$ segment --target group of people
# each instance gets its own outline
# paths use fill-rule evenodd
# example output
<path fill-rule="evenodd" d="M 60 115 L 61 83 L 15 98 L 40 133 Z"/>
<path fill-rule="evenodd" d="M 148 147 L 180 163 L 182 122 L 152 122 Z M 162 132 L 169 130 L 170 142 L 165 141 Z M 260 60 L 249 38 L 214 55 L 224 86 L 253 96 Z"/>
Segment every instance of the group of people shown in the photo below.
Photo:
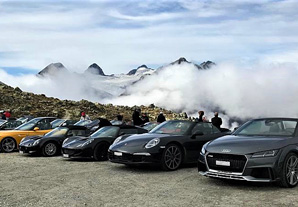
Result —
<path fill-rule="evenodd" d="M 139 126 L 149 122 L 149 118 L 146 112 L 141 114 L 141 110 L 139 109 L 135 109 L 132 115 L 132 118 L 133 124 Z M 214 116 L 211 120 L 211 123 L 216 127 L 217 127 L 219 130 L 222 124 L 222 120 L 219 116 L 218 112 L 214 112 Z M 204 115 L 204 111 L 198 111 L 199 116 L 200 117 L 195 120 L 198 122 L 208 122 L 207 118 Z M 161 111 L 157 118 L 157 122 L 160 123 L 161 123 L 167 120 L 166 119 L 162 111 Z M 81 113 L 81 119 L 79 120 L 90 120 L 90 118 L 84 111 L 82 112 Z M 116 117 L 119 122 L 123 122 L 123 115 L 118 114 Z M 6 113 L 1 113 L 1 115 L 3 114 L 6 118 L 10 117 L 10 113 L 4 112 Z"/>
<path fill-rule="evenodd" d="M 136 125 L 142 125 L 148 122 L 149 122 L 149 118 L 147 114 L 148 113 L 142 113 L 141 117 L 140 115 L 141 111 L 140 109 L 135 109 L 132 115 L 133 124 Z M 161 113 L 159 114 L 156 121 L 159 123 L 161 123 L 165 121 L 166 121 L 166 119 L 164 115 L 163 116 L 163 112 L 159 112 Z"/>
<path fill-rule="evenodd" d="M 222 127 L 220 127 L 222 124 L 222 120 L 219 116 L 218 112 L 214 112 L 214 116 L 211 120 L 211 123 L 216 127 L 219 129 Z M 199 114 L 199 118 L 195 121 L 202 122 L 206 122 L 208 121 L 206 117 L 205 115 L 204 117 L 204 111 L 199 111 L 198 114 Z"/>
<path fill-rule="evenodd" d="M 8 110 L 4 112 L 2 110 L 0 113 L 0 118 L 4 120 L 6 120 L 10 118 L 11 118 L 11 112 Z"/>

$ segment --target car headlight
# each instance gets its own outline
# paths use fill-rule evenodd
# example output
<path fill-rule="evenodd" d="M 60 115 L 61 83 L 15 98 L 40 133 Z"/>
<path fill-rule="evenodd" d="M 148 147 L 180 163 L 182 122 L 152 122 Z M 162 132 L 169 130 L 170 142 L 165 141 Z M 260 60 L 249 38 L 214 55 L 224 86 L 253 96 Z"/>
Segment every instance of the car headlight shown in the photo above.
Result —
<path fill-rule="evenodd" d="M 120 137 L 116 138 L 113 143 L 112 145 L 116 144 L 121 141 L 122 137 L 121 135 Z"/>
<path fill-rule="evenodd" d="M 146 149 L 151 148 L 159 144 L 160 140 L 159 138 L 155 138 L 155 139 L 150 140 L 145 146 Z"/>
<path fill-rule="evenodd" d="M 66 138 L 63 142 L 62 145 L 64 145 L 69 139 L 70 138 Z"/>
<path fill-rule="evenodd" d="M 77 145 L 77 147 L 83 147 L 93 142 L 95 140 L 93 139 L 88 139 L 88 140 L 81 144 Z"/>
<path fill-rule="evenodd" d="M 275 156 L 278 152 L 278 150 L 267 150 L 269 151 L 258 152 L 253 154 L 252 157 L 253 158 L 269 157 L 271 157 Z"/>
<path fill-rule="evenodd" d="M 210 141 L 206 143 L 205 143 L 202 148 L 200 153 L 201 155 L 205 155 L 206 151 L 206 148 Z"/>
<path fill-rule="evenodd" d="M 21 143 L 26 139 L 24 138 L 22 138 L 20 142 Z"/>
<path fill-rule="evenodd" d="M 38 143 L 39 145 L 40 139 L 39 139 L 37 140 L 33 143 L 33 146 L 37 145 Z"/>

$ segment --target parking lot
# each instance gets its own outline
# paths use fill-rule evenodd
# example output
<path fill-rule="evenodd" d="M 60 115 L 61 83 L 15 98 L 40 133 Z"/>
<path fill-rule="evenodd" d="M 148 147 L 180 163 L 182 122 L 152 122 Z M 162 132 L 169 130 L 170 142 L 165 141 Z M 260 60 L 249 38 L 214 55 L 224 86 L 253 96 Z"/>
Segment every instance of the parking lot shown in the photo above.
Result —
<path fill-rule="evenodd" d="M 95 162 L 86 159 L 70 160 L 59 157 L 48 158 L 42 157 L 21 155 L 17 153 L 12 153 L 8 154 L 0 153 L 0 206 L 75 206 L 273 206 L 298 206 L 298 188 L 290 189 L 284 189 L 272 184 L 257 184 L 244 182 L 226 181 L 207 178 L 199 175 L 195 166 L 187 166 L 174 172 L 166 172 L 148 167 L 141 167 L 133 168 L 115 164 L 108 162 Z"/>

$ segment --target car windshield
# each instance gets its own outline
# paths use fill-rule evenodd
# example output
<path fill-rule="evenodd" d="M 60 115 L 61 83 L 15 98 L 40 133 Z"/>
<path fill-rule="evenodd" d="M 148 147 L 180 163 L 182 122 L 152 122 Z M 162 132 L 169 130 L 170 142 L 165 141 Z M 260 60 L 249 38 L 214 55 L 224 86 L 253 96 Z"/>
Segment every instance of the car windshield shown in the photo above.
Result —
<path fill-rule="evenodd" d="M 59 126 L 64 122 L 65 122 L 65 119 L 57 119 L 53 121 L 52 120 L 51 125 L 53 129 Z"/>
<path fill-rule="evenodd" d="M 119 127 L 113 126 L 106 126 L 101 128 L 95 132 L 90 136 L 91 138 L 106 137 L 116 137 L 119 130 Z"/>
<path fill-rule="evenodd" d="M 273 136 L 286 137 L 290 137 L 294 135 L 297 125 L 297 121 L 292 120 L 272 119 L 264 119 L 262 120 L 254 120 L 249 122 L 241 127 L 232 134 L 236 135 L 255 136 L 269 136 L 267 137 Z"/>
<path fill-rule="evenodd" d="M 18 121 L 25 122 L 27 118 L 25 117 L 21 117 L 17 119 Z"/>
<path fill-rule="evenodd" d="M 58 137 L 63 136 L 67 133 L 68 129 L 69 128 L 63 127 L 58 127 L 49 132 L 44 135 L 46 137 Z"/>
<path fill-rule="evenodd" d="M 150 131 L 158 125 L 158 123 L 149 123 L 151 122 L 147 123 L 141 128 L 147 129 L 146 130 Z"/>
<path fill-rule="evenodd" d="M 80 126 L 84 126 L 92 122 L 91 120 L 81 120 L 76 123 L 73 125 Z"/>
<path fill-rule="evenodd" d="M 14 129 L 17 130 L 32 130 L 33 128 L 38 122 L 38 121 L 42 120 L 40 118 L 36 118 L 31 120 L 30 121 L 25 123 L 21 125 Z"/>
<path fill-rule="evenodd" d="M 149 132 L 151 133 L 164 134 L 171 134 L 182 135 L 186 133 L 190 128 L 193 124 L 192 122 L 184 121 L 167 121 L 157 126 Z"/>

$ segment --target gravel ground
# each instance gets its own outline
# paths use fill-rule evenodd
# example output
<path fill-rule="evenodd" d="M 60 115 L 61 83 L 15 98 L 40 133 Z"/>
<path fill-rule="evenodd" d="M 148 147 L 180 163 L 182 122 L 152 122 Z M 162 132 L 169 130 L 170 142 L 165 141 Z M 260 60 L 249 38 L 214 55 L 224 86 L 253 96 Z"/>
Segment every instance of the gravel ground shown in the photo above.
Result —
<path fill-rule="evenodd" d="M 164 172 L 159 169 L 152 169 L 152 167 L 141 167 L 133 168 L 107 162 L 94 162 L 91 160 L 70 160 L 60 157 L 46 158 L 42 157 L 21 155 L 17 153 L 12 153 L 8 154 L 0 153 L 0 206 L 15 206 L 19 207 L 28 206 L 106 206 L 221 206 L 298 206 L 298 188 L 290 189 L 284 189 L 272 184 L 257 184 L 253 183 L 211 179 L 199 175 L 195 166 L 187 166 L 174 172 Z"/>

